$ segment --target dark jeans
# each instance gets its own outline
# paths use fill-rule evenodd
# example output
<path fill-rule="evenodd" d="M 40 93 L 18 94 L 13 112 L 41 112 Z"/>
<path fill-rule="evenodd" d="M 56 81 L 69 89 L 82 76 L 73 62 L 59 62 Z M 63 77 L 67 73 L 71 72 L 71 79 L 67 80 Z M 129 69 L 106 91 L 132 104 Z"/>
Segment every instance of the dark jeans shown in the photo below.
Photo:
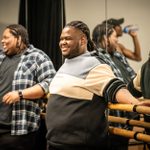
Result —
<path fill-rule="evenodd" d="M 13 136 L 9 134 L 11 133 L 0 134 L 0 150 L 36 150 L 35 146 L 36 144 L 35 145 L 36 141 L 36 132 L 31 133 L 26 135 L 20 135 L 22 136 L 17 135 Z"/>
<path fill-rule="evenodd" d="M 47 150 L 109 150 L 109 149 L 107 144 L 102 145 L 99 147 L 95 147 L 91 146 L 93 147 L 85 146 L 80 146 L 74 145 L 76 146 L 71 146 L 63 148 L 57 148 L 52 146 L 48 144 L 47 146 Z"/>
<path fill-rule="evenodd" d="M 76 147 L 72 148 L 55 148 L 50 146 L 50 148 L 49 146 L 47 150 L 107 150 L 109 149 L 106 149 L 106 146 L 105 148 L 101 147 L 98 148 L 94 147 L 89 148 L 91 147 L 78 147 L 74 148 Z"/>
<path fill-rule="evenodd" d="M 109 148 L 110 146 L 109 150 L 128 150 L 128 145 L 129 139 L 125 137 L 117 135 L 111 134 L 109 136 Z"/>

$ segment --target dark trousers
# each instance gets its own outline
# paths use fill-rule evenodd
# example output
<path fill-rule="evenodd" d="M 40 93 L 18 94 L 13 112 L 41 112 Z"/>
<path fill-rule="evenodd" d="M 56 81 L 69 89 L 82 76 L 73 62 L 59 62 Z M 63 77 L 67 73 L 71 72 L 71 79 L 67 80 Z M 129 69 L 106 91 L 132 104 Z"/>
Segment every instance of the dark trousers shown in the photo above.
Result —
<path fill-rule="evenodd" d="M 128 150 L 128 147 L 129 139 L 125 137 L 117 135 L 111 134 L 109 136 L 109 150 Z"/>
<path fill-rule="evenodd" d="M 57 148 L 49 146 L 47 150 L 107 150 L 106 146 L 105 148 L 101 147 L 98 148 L 94 147 L 81 147 L 67 148 Z"/>
<path fill-rule="evenodd" d="M 0 150 L 36 150 L 35 146 L 36 144 L 36 132 L 32 132 L 34 133 L 30 133 L 26 135 L 20 135 L 22 136 L 17 135 L 13 136 L 9 134 L 11 133 L 0 134 Z"/>
<path fill-rule="evenodd" d="M 48 144 L 47 146 L 47 150 L 109 150 L 108 145 L 106 144 L 102 145 L 98 147 L 93 147 L 95 146 L 89 147 L 91 146 L 76 146 L 78 145 L 71 146 L 67 146 L 67 148 L 65 144 L 64 148 L 60 147 L 62 148 L 57 148 Z"/>

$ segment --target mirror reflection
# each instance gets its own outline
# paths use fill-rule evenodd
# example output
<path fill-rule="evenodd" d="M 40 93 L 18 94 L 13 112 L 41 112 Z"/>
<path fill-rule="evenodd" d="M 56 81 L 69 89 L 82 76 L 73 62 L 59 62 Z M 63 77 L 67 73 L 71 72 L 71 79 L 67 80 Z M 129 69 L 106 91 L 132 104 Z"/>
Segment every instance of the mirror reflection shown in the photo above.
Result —
<path fill-rule="evenodd" d="M 83 21 L 88 24 L 92 33 L 92 31 L 96 25 L 107 19 L 113 18 L 117 19 L 124 18 L 124 23 L 121 24 L 122 29 L 123 28 L 128 25 L 134 25 L 138 26 L 138 30 L 137 33 L 141 48 L 141 54 L 142 60 L 139 62 L 128 59 L 130 60 L 128 60 L 131 65 L 135 70 L 136 72 L 145 61 L 146 60 L 147 60 L 149 52 L 150 42 L 148 30 L 149 29 L 150 21 L 148 18 L 148 14 L 150 14 L 150 10 L 149 8 L 150 4 L 150 0 L 143 0 L 145 1 L 139 0 L 131 0 L 133 1 L 126 0 L 128 1 L 120 0 L 92 0 L 94 1 L 86 0 L 81 1 L 79 0 L 75 0 L 77 1 L 71 0 L 67 0 L 65 1 L 66 7 L 66 18 L 67 22 L 78 19 Z M 132 38 L 129 34 L 125 33 L 122 34 L 124 35 L 118 38 L 119 42 L 124 44 L 127 48 L 133 51 L 134 51 L 133 39 Z"/>

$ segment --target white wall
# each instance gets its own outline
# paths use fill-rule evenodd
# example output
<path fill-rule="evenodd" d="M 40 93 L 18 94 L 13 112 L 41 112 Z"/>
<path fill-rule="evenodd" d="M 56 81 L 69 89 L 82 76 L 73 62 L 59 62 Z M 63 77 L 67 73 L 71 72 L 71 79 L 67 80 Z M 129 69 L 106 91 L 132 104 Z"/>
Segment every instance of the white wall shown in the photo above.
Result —
<path fill-rule="evenodd" d="M 140 27 L 139 28 L 138 34 L 142 50 L 142 61 L 140 62 L 130 61 L 129 59 L 129 62 L 136 72 L 146 60 L 147 60 L 150 48 L 150 36 L 149 38 L 150 32 L 150 20 L 149 16 L 150 12 L 150 0 L 65 0 L 66 8 L 66 17 L 67 22 L 69 22 L 73 20 L 81 20 L 85 22 L 89 27 L 92 33 L 92 31 L 96 24 L 100 23 L 107 18 L 120 18 L 124 17 L 125 19 L 125 23 L 121 26 L 124 26 L 128 24 L 136 24 Z M 124 34 L 123 37 L 119 38 L 119 41 L 123 43 L 127 48 L 133 49 L 133 45 L 132 40 L 128 35 Z"/>
<path fill-rule="evenodd" d="M 16 23 L 18 22 L 18 18 L 19 0 L 0 0 L 0 23 L 5 24 Z"/>
<path fill-rule="evenodd" d="M 6 25 L 14 23 L 18 23 L 18 19 L 19 5 L 19 0 L 0 0 L 0 42 L 1 40 L 1 36 L 3 31 L 6 26 Z M 0 44 L 0 48 L 2 47 L 1 45 L 1 41 Z"/>

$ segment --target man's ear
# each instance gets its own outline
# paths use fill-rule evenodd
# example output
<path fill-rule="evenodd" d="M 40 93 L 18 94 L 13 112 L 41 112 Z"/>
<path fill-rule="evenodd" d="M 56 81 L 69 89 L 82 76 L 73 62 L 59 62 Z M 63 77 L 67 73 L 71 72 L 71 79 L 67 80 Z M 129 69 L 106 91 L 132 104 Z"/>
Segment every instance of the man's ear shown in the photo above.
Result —
<path fill-rule="evenodd" d="M 87 39 L 84 34 L 81 38 L 81 45 L 83 45 L 87 44 Z"/>
<path fill-rule="evenodd" d="M 21 43 L 21 37 L 20 35 L 17 41 L 17 47 L 20 47 Z"/>

